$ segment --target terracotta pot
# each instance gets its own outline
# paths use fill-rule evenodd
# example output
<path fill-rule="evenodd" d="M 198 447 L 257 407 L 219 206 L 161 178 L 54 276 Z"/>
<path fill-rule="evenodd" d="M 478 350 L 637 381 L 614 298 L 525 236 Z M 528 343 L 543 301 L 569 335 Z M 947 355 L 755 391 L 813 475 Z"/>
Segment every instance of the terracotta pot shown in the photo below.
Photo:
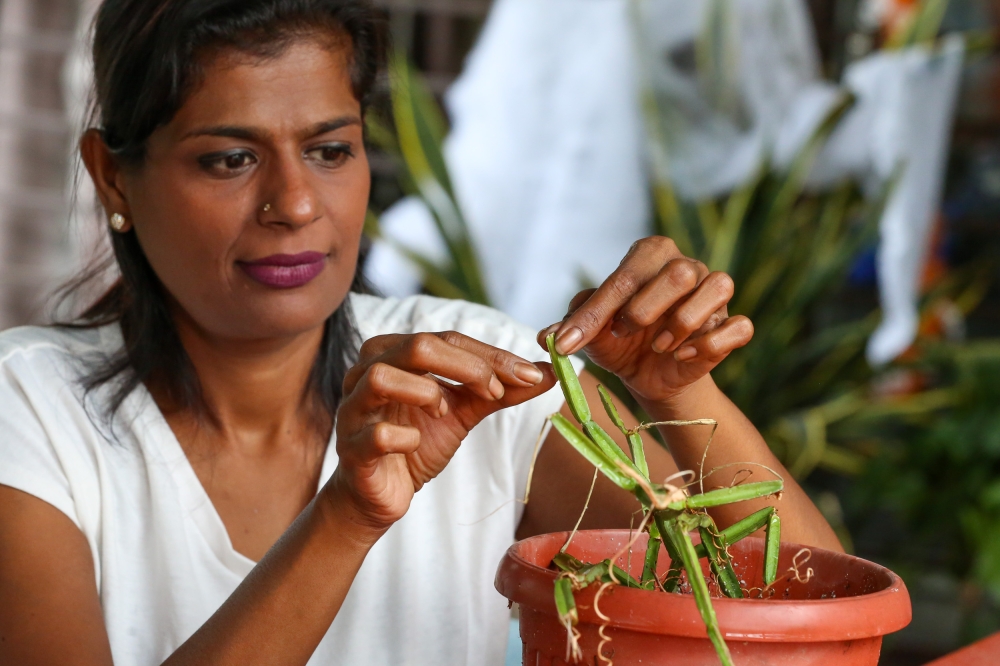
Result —
<path fill-rule="evenodd" d="M 807 583 L 799 583 L 789 570 L 800 545 L 782 544 L 779 563 L 779 578 L 770 600 L 713 598 L 720 625 L 737 666 L 791 664 L 798 666 L 877 665 L 883 635 L 902 629 L 911 619 L 909 595 L 901 579 L 888 569 L 859 558 L 814 548 L 801 572 L 810 567 L 815 573 Z M 605 631 L 611 639 L 602 650 L 618 666 L 638 665 L 703 666 L 718 663 L 692 596 L 615 587 L 602 594 L 599 609 L 611 619 Z M 523 645 L 523 664 L 533 666 L 561 666 L 566 664 L 567 636 L 556 615 L 553 593 L 556 572 L 546 568 L 569 536 L 560 532 L 527 539 L 511 547 L 500 564 L 495 583 L 499 592 L 520 606 L 520 633 Z M 567 552 L 585 561 L 594 563 L 613 556 L 630 538 L 628 530 L 578 532 Z M 597 657 L 601 621 L 593 608 L 597 585 L 576 594 L 584 664 L 602 664 Z M 730 548 L 736 572 L 747 589 L 762 586 L 763 539 L 747 538 Z M 647 536 L 643 534 L 632 547 L 632 554 L 619 557 L 618 564 L 635 576 L 640 575 Z M 664 573 L 669 559 L 661 550 L 660 573 Z"/>

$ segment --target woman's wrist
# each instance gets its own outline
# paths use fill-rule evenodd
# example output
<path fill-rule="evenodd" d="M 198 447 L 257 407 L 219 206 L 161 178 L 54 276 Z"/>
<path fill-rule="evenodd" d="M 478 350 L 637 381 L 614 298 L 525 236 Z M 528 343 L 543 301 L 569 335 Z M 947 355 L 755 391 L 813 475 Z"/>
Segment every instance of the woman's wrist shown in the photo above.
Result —
<path fill-rule="evenodd" d="M 376 525 L 358 509 L 350 492 L 336 475 L 322 488 L 317 498 L 316 507 L 322 523 L 332 530 L 338 539 L 348 539 L 365 549 L 369 549 L 383 536 L 390 526 Z"/>
<path fill-rule="evenodd" d="M 710 374 L 707 374 L 693 383 L 665 397 L 651 400 L 632 391 L 641 407 L 656 421 L 689 420 L 704 418 L 710 418 L 709 412 L 713 411 L 711 405 L 721 393 Z"/>

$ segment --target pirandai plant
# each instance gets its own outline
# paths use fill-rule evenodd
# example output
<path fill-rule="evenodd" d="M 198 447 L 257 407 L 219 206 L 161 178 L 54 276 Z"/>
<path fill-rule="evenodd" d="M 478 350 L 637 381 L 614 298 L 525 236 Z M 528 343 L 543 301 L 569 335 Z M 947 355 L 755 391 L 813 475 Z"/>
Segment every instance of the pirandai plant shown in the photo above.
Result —
<path fill-rule="evenodd" d="M 574 368 L 568 358 L 555 352 L 554 337 L 550 335 L 546 340 L 553 366 L 571 412 L 583 431 L 560 413 L 553 414 L 549 419 L 555 429 L 601 473 L 622 489 L 634 494 L 641 504 L 643 516 L 635 534 L 649 533 L 641 576 L 638 580 L 614 564 L 618 556 L 596 563 L 584 563 L 566 552 L 571 538 L 551 563 L 562 572 L 555 582 L 555 601 L 560 621 L 567 629 L 567 660 L 579 661 L 580 654 L 575 627 L 578 618 L 573 592 L 594 584 L 615 585 L 673 593 L 680 592 L 685 578 L 705 624 L 708 636 L 722 664 L 732 666 L 732 659 L 713 609 L 710 590 L 698 560 L 707 559 L 712 576 L 722 594 L 731 598 L 743 598 L 747 594 L 733 568 L 728 547 L 762 528 L 766 529 L 764 557 L 764 588 L 756 591 L 759 598 L 766 598 L 777 577 L 780 536 L 780 518 L 773 506 L 762 509 L 721 531 L 706 509 L 767 496 L 780 496 L 784 485 L 782 479 L 736 485 L 691 495 L 684 485 L 673 485 L 670 478 L 659 484 L 651 480 L 639 431 L 659 426 L 711 426 L 713 435 L 717 423 L 711 420 L 675 421 L 643 424 L 633 429 L 626 428 L 607 391 L 599 386 L 602 404 L 608 415 L 625 437 L 631 454 L 631 459 L 606 431 L 591 418 L 591 411 Z M 656 571 L 662 543 L 670 559 L 669 571 L 661 579 Z M 690 535 L 698 532 L 700 542 L 696 547 Z M 697 483 L 702 483 L 706 475 L 700 469 Z M 677 474 L 682 479 L 694 472 Z"/>

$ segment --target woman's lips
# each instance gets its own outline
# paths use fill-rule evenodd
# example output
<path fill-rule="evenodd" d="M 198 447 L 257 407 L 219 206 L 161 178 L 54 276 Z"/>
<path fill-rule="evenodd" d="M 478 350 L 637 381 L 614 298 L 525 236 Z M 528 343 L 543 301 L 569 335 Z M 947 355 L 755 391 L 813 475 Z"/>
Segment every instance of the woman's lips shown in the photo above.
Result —
<path fill-rule="evenodd" d="M 326 265 L 327 255 L 316 252 L 305 252 L 296 255 L 278 254 L 250 262 L 237 262 L 240 267 L 254 280 L 265 286 L 278 289 L 289 289 L 303 286 L 313 280 L 322 272 Z"/>

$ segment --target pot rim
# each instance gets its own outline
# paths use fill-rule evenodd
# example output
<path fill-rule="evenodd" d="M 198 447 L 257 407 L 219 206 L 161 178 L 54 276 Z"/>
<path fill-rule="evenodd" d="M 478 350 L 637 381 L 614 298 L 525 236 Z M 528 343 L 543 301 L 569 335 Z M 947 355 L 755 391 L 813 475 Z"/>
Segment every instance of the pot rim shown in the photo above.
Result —
<path fill-rule="evenodd" d="M 773 600 L 712 598 L 721 629 L 726 639 L 756 642 L 816 642 L 852 640 L 877 637 L 897 631 L 909 624 L 912 614 L 908 592 L 901 578 L 885 567 L 853 556 L 811 547 L 813 552 L 865 563 L 877 574 L 888 575 L 891 581 L 888 587 L 877 592 L 849 597 L 801 600 Z M 618 629 L 695 638 L 706 638 L 705 627 L 692 596 L 626 588 L 617 586 L 606 591 L 600 600 L 600 610 L 611 619 L 610 626 Z M 542 542 L 565 542 L 568 532 L 531 537 L 511 546 L 500 563 L 495 582 L 496 589 L 509 600 L 536 611 L 555 615 L 553 588 L 557 573 L 534 563 L 522 555 L 525 550 Z M 592 608 L 598 586 L 593 585 L 575 594 L 581 623 L 599 625 L 603 623 Z M 575 540 L 597 535 L 629 537 L 629 530 L 594 530 L 577 532 Z M 635 612 L 638 606 L 646 606 L 646 613 Z M 782 544 L 789 548 L 798 547 L 794 544 Z"/>

